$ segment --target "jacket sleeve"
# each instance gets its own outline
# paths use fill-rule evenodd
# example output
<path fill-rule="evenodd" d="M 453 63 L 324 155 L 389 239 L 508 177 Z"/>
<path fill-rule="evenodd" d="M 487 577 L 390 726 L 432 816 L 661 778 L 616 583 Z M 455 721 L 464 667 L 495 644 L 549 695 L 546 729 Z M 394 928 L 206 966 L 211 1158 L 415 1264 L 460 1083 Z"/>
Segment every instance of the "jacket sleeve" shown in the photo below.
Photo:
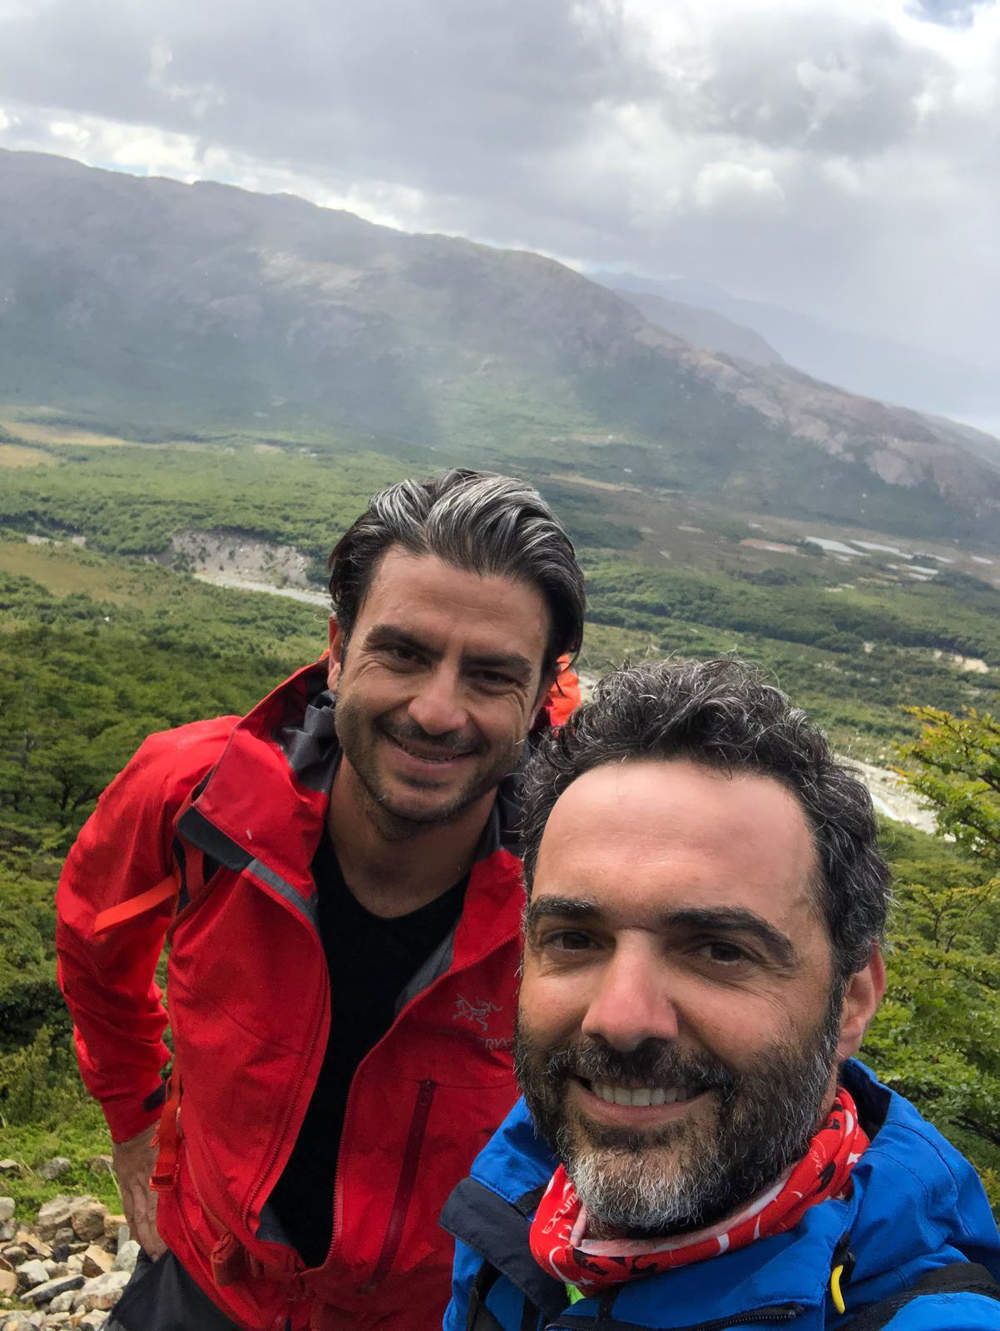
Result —
<path fill-rule="evenodd" d="M 172 830 L 175 813 L 198 777 L 179 781 L 177 769 L 189 766 L 177 756 L 186 750 L 181 731 L 151 735 L 103 794 L 69 853 L 57 888 L 57 977 L 74 1024 L 74 1043 L 82 1078 L 89 1092 L 100 1102 L 114 1141 L 126 1141 L 156 1120 L 159 1110 L 142 1102 L 159 1089 L 169 1051 L 162 1038 L 167 1019 L 154 975 L 174 905 L 172 897 L 95 935 L 94 922 L 103 911 L 133 899 L 162 882 L 172 871 Z"/>

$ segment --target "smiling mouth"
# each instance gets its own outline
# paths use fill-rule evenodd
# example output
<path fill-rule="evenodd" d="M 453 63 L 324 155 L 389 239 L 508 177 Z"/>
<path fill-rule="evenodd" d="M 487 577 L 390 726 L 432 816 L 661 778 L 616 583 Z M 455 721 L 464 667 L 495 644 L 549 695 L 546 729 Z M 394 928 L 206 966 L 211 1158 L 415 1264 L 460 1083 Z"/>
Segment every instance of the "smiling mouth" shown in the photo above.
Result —
<path fill-rule="evenodd" d="M 595 1096 L 606 1103 L 629 1107 L 651 1107 L 686 1102 L 699 1096 L 702 1091 L 682 1085 L 670 1087 L 656 1086 L 627 1086 L 619 1084 L 596 1082 L 589 1082 L 580 1077 L 581 1084 Z"/>
<path fill-rule="evenodd" d="M 472 750 L 458 750 L 424 749 L 418 746 L 408 743 L 399 737 L 388 732 L 384 732 L 389 740 L 397 747 L 409 756 L 423 762 L 443 765 L 471 755 Z"/>

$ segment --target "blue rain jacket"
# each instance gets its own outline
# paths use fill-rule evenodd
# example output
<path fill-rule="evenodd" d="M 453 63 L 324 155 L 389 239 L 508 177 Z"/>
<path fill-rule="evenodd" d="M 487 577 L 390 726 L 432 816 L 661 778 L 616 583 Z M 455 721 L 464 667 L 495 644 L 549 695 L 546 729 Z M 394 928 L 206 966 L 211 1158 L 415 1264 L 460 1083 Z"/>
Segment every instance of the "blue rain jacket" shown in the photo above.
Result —
<path fill-rule="evenodd" d="M 723 1331 L 757 1325 L 787 1328 L 791 1331 L 835 1331 L 863 1307 L 906 1291 L 934 1269 L 961 1260 L 981 1264 L 1000 1280 L 1000 1237 L 977 1175 L 967 1161 L 905 1100 L 878 1083 L 861 1064 L 851 1060 L 841 1071 L 872 1141 L 854 1170 L 852 1196 L 846 1201 L 829 1200 L 811 1207 L 793 1230 L 695 1264 L 631 1282 L 605 1294 L 569 1304 L 566 1289 L 535 1265 L 527 1246 L 530 1215 L 557 1162 L 535 1135 L 524 1101 L 519 1101 L 448 1200 L 440 1221 L 457 1239 L 452 1298 L 444 1320 L 445 1331 L 466 1331 L 472 1286 L 483 1281 L 484 1258 L 499 1274 L 484 1293 L 476 1327 L 523 1331 L 528 1327 L 636 1331 L 642 1328 Z M 909 1301 L 884 1324 L 895 1331 L 999 1331 L 1000 1302 L 986 1291 L 927 1294 Z M 841 1288 L 847 1312 L 838 1314 L 831 1291 L 831 1272 L 847 1258 Z M 525 1294 L 540 1312 L 536 1319 L 525 1314 Z"/>

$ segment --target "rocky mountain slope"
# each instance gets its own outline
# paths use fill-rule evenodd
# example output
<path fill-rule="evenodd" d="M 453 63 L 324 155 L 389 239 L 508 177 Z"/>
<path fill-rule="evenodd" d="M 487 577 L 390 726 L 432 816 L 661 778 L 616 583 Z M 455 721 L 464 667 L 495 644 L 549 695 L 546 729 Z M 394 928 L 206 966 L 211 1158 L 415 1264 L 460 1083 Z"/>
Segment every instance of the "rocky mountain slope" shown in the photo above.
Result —
<path fill-rule="evenodd" d="M 343 424 L 403 440 L 436 444 L 451 458 L 538 460 L 608 480 L 710 493 L 738 504 L 862 522 L 905 533 L 986 539 L 1000 518 L 1000 465 L 961 428 L 839 391 L 789 368 L 698 349 L 650 320 L 635 305 L 550 259 L 433 235 L 407 235 L 286 196 L 261 196 L 221 185 L 135 178 L 40 154 L 0 154 L 0 402 L 51 406 L 139 423 L 249 424 L 261 432 Z"/>
<path fill-rule="evenodd" d="M 602 282 L 642 312 L 649 321 L 700 349 L 717 352 L 762 366 L 781 364 L 784 358 L 763 338 L 749 327 L 740 324 L 715 311 L 646 291 L 615 287 L 612 279 Z"/>

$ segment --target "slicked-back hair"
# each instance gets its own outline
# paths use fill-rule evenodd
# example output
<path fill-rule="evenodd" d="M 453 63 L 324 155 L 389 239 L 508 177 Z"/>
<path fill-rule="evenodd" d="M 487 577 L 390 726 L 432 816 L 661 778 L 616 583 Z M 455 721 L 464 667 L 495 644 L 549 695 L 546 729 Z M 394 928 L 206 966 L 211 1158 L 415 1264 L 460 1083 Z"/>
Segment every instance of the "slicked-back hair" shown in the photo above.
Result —
<path fill-rule="evenodd" d="M 383 554 L 394 545 L 416 555 L 432 554 L 454 567 L 483 575 L 498 575 L 530 584 L 543 596 L 551 623 L 542 675 L 550 674 L 560 654 L 575 655 L 581 644 L 585 606 L 583 578 L 569 537 L 537 491 L 524 481 L 483 472 L 455 469 L 425 481 L 408 479 L 388 486 L 375 495 L 367 508 L 335 545 L 329 560 L 329 588 L 338 624 L 347 640 Z"/>
<path fill-rule="evenodd" d="M 835 758 L 822 731 L 753 668 L 732 658 L 705 662 L 658 662 L 624 667 L 607 675 L 597 686 L 593 700 L 580 707 L 562 728 L 545 734 L 524 771 L 522 839 L 525 882 L 530 895 L 543 829 L 557 799 L 576 778 L 601 765 L 644 759 L 685 759 L 727 772 L 747 772 L 772 777 L 796 796 L 810 827 L 818 861 L 818 897 L 832 944 L 835 973 L 840 982 L 864 967 L 884 930 L 889 898 L 889 871 L 878 847 L 873 805 L 867 790 L 846 765 Z"/>

